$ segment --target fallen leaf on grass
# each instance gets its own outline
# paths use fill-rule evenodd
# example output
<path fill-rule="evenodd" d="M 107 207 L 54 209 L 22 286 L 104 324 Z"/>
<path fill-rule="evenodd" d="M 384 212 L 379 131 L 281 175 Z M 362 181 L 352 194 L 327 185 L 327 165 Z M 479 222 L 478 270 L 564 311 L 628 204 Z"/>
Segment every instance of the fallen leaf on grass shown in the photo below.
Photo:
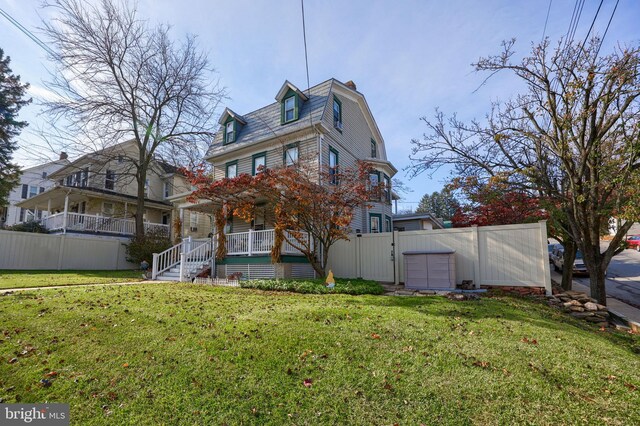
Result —
<path fill-rule="evenodd" d="M 525 337 L 521 340 L 524 343 L 528 343 L 530 344 L 537 345 L 538 343 L 536 339 L 529 339 Z"/>
<path fill-rule="evenodd" d="M 476 366 L 483 368 L 488 368 L 490 365 L 490 363 L 485 361 L 476 361 L 471 365 Z"/>
<path fill-rule="evenodd" d="M 45 377 L 54 377 L 58 375 L 59 374 L 55 371 L 50 371 L 50 372 L 45 374 Z"/>
<path fill-rule="evenodd" d="M 304 386 L 308 388 L 312 387 L 313 381 L 312 379 L 304 379 L 303 384 Z"/>
<path fill-rule="evenodd" d="M 379 334 L 375 333 L 371 333 L 371 337 L 374 339 L 381 339 L 381 336 Z"/>
<path fill-rule="evenodd" d="M 624 386 L 628 388 L 629 390 L 634 391 L 638 389 L 638 387 L 630 383 L 624 383 Z"/>
<path fill-rule="evenodd" d="M 129 367 L 129 364 L 128 363 L 124 363 L 123 362 L 122 367 L 127 368 Z"/>
<path fill-rule="evenodd" d="M 17 362 L 18 362 L 18 358 L 14 358 L 16 357 L 9 359 L 8 362 L 9 364 L 13 364 Z"/>

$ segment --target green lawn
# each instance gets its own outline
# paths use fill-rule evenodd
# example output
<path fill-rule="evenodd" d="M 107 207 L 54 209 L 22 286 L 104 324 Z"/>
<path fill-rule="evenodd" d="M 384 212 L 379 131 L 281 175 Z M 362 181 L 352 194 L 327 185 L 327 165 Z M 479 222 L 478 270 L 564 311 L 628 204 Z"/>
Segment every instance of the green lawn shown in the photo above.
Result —
<path fill-rule="evenodd" d="M 34 270 L 29 271 L 21 270 L 0 270 L 0 289 L 4 289 L 28 287 L 37 287 L 67 285 L 107 283 L 138 281 L 142 280 L 142 275 L 141 271 L 135 270 L 105 271 L 80 271 L 70 270 L 66 271 Z"/>
<path fill-rule="evenodd" d="M 73 288 L 16 293 L 0 298 L 0 397 L 3 402 L 70 402 L 72 424 L 254 424 L 293 425 L 544 424 L 640 424 L 640 343 L 637 336 L 603 331 L 567 317 L 539 303 L 506 297 L 456 303 L 440 297 L 400 297 L 296 294 L 181 284 L 145 284 L 128 286 Z"/>

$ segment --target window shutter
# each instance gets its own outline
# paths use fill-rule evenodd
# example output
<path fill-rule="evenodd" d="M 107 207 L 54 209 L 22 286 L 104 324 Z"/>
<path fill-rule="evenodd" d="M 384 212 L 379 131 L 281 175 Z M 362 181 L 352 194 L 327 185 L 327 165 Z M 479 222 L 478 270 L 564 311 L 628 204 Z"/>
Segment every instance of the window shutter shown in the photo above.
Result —
<path fill-rule="evenodd" d="M 21 197 L 22 199 L 26 199 L 28 195 L 28 185 L 26 184 L 22 184 L 22 192 Z M 23 215 L 23 213 L 20 214 Z"/>
<path fill-rule="evenodd" d="M 23 222 L 24 220 L 25 213 L 24 208 L 21 208 L 20 211 L 19 218 L 19 222 Z"/>
<path fill-rule="evenodd" d="M 43 193 L 45 190 L 45 188 L 43 187 L 39 187 L 39 193 Z"/>

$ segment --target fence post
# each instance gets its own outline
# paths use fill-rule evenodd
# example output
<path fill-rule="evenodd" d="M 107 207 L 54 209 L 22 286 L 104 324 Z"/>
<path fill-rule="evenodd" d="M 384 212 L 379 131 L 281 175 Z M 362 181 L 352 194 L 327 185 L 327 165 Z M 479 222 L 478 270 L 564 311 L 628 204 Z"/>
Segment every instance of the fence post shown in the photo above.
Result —
<path fill-rule="evenodd" d="M 472 229 L 472 238 L 473 242 L 472 242 L 474 254 L 474 287 L 479 290 L 480 286 L 480 254 L 479 239 L 479 235 L 478 226 L 474 225 L 471 229 Z"/>
<path fill-rule="evenodd" d="M 399 231 L 395 230 L 393 232 L 393 241 L 394 263 L 394 285 L 399 285 L 400 279 L 400 275 L 401 271 L 400 268 L 404 266 L 400 264 L 400 247 L 399 240 L 401 235 Z"/>
<path fill-rule="evenodd" d="M 183 251 L 180 255 L 180 261 L 179 276 L 179 280 L 180 282 L 184 282 L 184 271 L 186 255 Z"/>
<path fill-rule="evenodd" d="M 552 295 L 552 287 L 550 275 L 550 270 L 548 258 L 547 239 L 547 233 L 546 220 L 539 220 L 539 227 L 540 243 L 542 254 L 541 258 L 543 263 L 544 285 L 546 292 L 547 297 Z"/>
<path fill-rule="evenodd" d="M 157 276 L 158 266 L 158 253 L 153 253 L 152 270 L 152 280 L 155 280 Z"/>
<path fill-rule="evenodd" d="M 249 229 L 248 238 L 248 255 L 250 256 L 252 255 L 253 235 L 253 230 Z"/>

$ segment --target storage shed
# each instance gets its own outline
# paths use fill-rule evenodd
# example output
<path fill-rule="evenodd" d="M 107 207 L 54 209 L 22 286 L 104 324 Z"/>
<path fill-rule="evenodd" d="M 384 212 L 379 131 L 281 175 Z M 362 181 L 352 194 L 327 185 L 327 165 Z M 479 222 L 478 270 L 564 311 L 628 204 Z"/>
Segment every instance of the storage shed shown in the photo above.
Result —
<path fill-rule="evenodd" d="M 455 250 L 442 250 L 438 251 L 411 251 L 403 252 L 404 257 L 405 279 L 405 288 L 418 290 L 449 289 L 454 289 L 456 286 L 455 271 Z"/>

